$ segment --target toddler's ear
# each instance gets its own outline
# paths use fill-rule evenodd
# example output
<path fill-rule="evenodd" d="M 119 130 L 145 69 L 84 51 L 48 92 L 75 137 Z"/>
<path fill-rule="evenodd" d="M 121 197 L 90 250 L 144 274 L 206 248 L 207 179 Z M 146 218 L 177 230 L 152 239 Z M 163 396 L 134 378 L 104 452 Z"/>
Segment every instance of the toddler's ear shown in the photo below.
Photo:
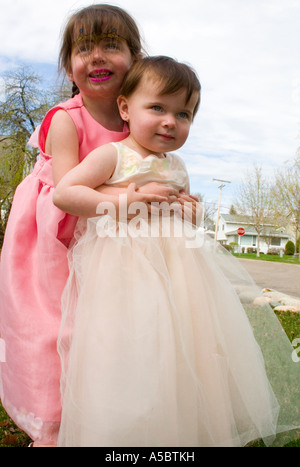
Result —
<path fill-rule="evenodd" d="M 129 117 L 128 104 L 127 99 L 123 96 L 122 95 L 118 97 L 117 102 L 119 108 L 119 112 L 122 119 L 122 120 L 127 122 L 129 121 Z"/>

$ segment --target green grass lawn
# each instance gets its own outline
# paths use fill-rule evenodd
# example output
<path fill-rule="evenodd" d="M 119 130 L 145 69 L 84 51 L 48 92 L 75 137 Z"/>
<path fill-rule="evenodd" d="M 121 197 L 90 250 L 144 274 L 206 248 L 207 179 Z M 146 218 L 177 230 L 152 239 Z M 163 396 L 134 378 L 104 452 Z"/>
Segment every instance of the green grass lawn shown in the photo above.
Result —
<path fill-rule="evenodd" d="M 258 260 L 265 261 L 281 262 L 282 263 L 295 264 L 300 266 L 299 256 L 285 255 L 284 254 L 281 258 L 279 255 L 275 255 L 261 254 L 258 258 L 255 253 L 241 253 L 240 255 L 237 253 L 233 253 L 233 255 L 239 258 Z"/>
<path fill-rule="evenodd" d="M 0 447 L 28 447 L 31 440 L 24 432 L 19 429 L 7 415 L 0 403 Z"/>

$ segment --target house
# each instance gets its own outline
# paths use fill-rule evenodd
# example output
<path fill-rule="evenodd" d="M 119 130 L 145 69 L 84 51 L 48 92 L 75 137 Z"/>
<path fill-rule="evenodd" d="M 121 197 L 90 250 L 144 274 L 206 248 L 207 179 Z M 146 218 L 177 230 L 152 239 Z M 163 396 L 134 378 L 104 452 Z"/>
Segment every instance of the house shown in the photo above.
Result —
<path fill-rule="evenodd" d="M 226 244 L 235 243 L 237 246 L 237 251 L 241 251 L 247 252 L 247 249 L 252 248 L 253 250 L 257 248 L 257 233 L 254 224 L 249 216 L 225 214 L 220 214 L 219 225 L 217 235 L 217 241 L 222 244 Z M 291 236 L 287 233 L 283 227 L 280 228 L 276 225 L 269 221 L 266 221 L 262 227 L 262 231 L 260 235 L 260 252 L 267 253 L 269 249 L 283 250 L 288 240 L 292 240 Z M 243 228 L 245 232 L 243 235 L 238 235 L 237 229 Z"/>

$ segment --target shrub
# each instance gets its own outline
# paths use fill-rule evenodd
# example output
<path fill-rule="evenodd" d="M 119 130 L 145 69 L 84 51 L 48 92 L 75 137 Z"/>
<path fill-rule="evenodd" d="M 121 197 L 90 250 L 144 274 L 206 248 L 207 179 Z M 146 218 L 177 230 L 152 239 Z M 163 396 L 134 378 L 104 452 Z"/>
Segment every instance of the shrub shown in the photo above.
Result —
<path fill-rule="evenodd" d="M 272 255 L 278 255 L 280 251 L 278 248 L 277 248 L 272 247 L 268 249 L 267 254 Z"/>
<path fill-rule="evenodd" d="M 236 242 L 230 242 L 229 245 L 231 247 L 231 251 L 234 252 L 238 249 L 238 243 Z"/>
<path fill-rule="evenodd" d="M 293 255 L 295 251 L 295 245 L 292 241 L 288 241 L 285 246 L 285 254 L 288 255 Z"/>
<path fill-rule="evenodd" d="M 222 244 L 222 247 L 227 250 L 227 251 L 232 252 L 232 248 L 231 245 L 227 244 Z"/>

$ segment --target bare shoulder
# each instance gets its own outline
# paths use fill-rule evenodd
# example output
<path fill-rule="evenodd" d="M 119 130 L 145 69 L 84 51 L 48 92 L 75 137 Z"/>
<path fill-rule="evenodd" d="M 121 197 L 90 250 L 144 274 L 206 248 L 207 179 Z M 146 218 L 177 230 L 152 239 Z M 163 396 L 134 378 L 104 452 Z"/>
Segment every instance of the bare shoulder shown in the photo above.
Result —
<path fill-rule="evenodd" d="M 61 110 L 56 111 L 52 118 L 47 137 L 46 144 L 46 151 L 48 154 L 52 154 L 57 144 L 61 147 L 67 141 L 69 145 L 72 142 L 74 146 L 78 146 L 78 136 L 75 124 L 69 114 L 65 111 L 61 109 Z"/>
<path fill-rule="evenodd" d="M 56 111 L 52 118 L 50 126 L 50 131 L 53 130 L 51 131 L 59 132 L 72 131 L 77 133 L 76 127 L 72 119 L 68 113 L 64 110 L 63 109 Z"/>

